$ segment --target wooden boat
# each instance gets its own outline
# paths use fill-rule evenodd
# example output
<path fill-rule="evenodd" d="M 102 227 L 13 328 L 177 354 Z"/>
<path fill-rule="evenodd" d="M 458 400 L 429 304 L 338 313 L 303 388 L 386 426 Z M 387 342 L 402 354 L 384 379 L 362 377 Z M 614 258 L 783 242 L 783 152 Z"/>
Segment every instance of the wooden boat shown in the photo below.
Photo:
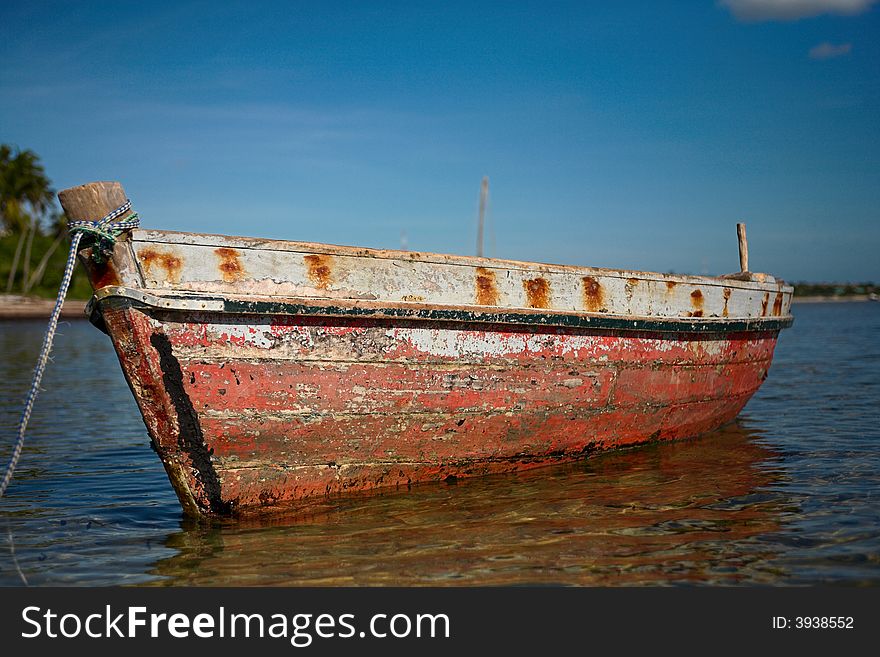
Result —
<path fill-rule="evenodd" d="M 767 376 L 779 330 L 790 325 L 791 287 L 771 276 L 744 271 L 730 277 L 684 276 L 165 231 L 134 229 L 117 239 L 111 257 L 97 262 L 88 249 L 80 254 L 96 293 L 90 305 L 91 319 L 109 334 L 153 442 L 187 515 L 237 515 L 279 510 L 320 496 L 517 470 L 579 458 L 597 450 L 696 436 L 733 420 Z M 61 203 L 71 220 L 95 220 L 127 200 L 119 183 L 94 183 L 60 192 Z"/>

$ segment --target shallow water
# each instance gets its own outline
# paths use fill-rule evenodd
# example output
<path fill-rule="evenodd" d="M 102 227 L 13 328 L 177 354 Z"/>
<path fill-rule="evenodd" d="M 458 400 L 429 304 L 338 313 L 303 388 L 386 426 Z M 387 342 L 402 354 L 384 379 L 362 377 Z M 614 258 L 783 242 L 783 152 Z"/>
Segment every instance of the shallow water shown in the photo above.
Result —
<path fill-rule="evenodd" d="M 701 439 L 607 454 L 572 465 L 362 496 L 315 505 L 299 514 L 270 520 L 200 525 L 185 521 L 106 337 L 84 321 L 62 325 L 32 420 L 24 454 L 12 485 L 0 502 L 0 584 L 63 585 L 267 585 L 730 584 L 880 584 L 880 303 L 796 305 L 794 327 L 782 333 L 769 378 L 734 424 Z M 5 464 L 43 330 L 42 322 L 0 322 L 0 456 Z"/>

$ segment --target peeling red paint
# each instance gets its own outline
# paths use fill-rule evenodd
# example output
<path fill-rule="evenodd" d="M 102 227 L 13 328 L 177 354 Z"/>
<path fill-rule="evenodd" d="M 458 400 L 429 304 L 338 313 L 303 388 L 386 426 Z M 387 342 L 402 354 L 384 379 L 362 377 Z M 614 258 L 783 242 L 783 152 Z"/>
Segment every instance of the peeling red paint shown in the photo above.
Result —
<path fill-rule="evenodd" d="M 166 464 L 175 462 L 202 513 L 213 513 L 211 505 L 227 505 L 236 514 L 283 507 L 308 497 L 523 469 L 580 457 L 594 450 L 697 435 L 733 418 L 762 382 L 772 357 L 776 333 L 750 332 L 721 336 L 652 334 L 543 327 L 525 331 L 503 326 L 474 327 L 463 324 L 443 329 L 427 329 L 423 323 L 280 316 L 266 318 L 267 324 L 250 324 L 208 315 L 203 322 L 166 323 L 162 330 L 179 365 L 183 393 L 198 419 L 198 430 L 220 487 L 219 500 L 205 489 L 204 474 L 196 477 L 164 416 L 174 417 L 174 404 L 156 402 L 159 388 L 141 405 Z M 134 370 L 134 390 L 146 389 L 139 381 L 157 377 L 155 370 Z M 142 316 L 135 336 L 142 341 L 152 329 Z M 144 348 L 134 358 L 149 361 L 152 348 Z"/>
<path fill-rule="evenodd" d="M 742 363 L 729 363 L 721 365 L 685 366 L 673 366 L 661 369 L 649 368 L 627 368 L 620 371 L 616 380 L 613 399 L 614 404 L 619 407 L 642 404 L 652 404 L 656 405 L 693 402 L 752 394 L 762 384 L 764 372 L 769 365 L 769 361 L 753 361 Z"/>
<path fill-rule="evenodd" d="M 223 411 L 289 411 L 307 415 L 331 412 L 349 414 L 378 413 L 448 413 L 453 409 L 458 413 L 543 410 L 572 411 L 586 404 L 605 405 L 609 396 L 614 373 L 610 370 L 575 370 L 558 366 L 493 368 L 463 368 L 429 364 L 278 361 L 273 363 L 241 362 L 229 365 L 198 361 L 183 361 L 182 368 L 192 379 L 186 389 L 198 410 Z M 252 385 L 250 381 L 261 381 L 259 386 Z M 218 396 L 219 389 L 225 390 L 225 395 Z M 336 394 L 341 390 L 349 391 L 344 395 Z"/>
<path fill-rule="evenodd" d="M 226 464 L 225 479 L 229 497 L 236 499 L 240 510 L 287 504 L 314 497 L 455 478 L 525 470 L 557 462 L 581 458 L 597 449 L 626 446 L 649 440 L 667 440 L 701 434 L 735 417 L 749 397 L 745 396 L 634 412 L 611 410 L 597 414 L 572 417 L 519 414 L 512 419 L 500 414 L 482 417 L 478 426 L 466 431 L 456 431 L 457 422 L 440 423 L 426 430 L 418 418 L 406 418 L 393 425 L 396 443 L 407 447 L 407 452 L 391 455 L 369 437 L 389 434 L 389 426 L 376 416 L 355 423 L 348 418 L 328 416 L 309 426 L 296 420 L 289 423 L 266 422 L 257 429 L 236 421 L 210 420 L 205 432 L 218 438 L 215 451 L 222 445 L 282 444 L 294 452 L 301 446 L 307 446 L 315 461 L 309 464 L 291 463 L 282 469 L 261 455 L 247 461 L 247 452 Z M 527 444 L 543 454 L 502 456 L 510 452 L 510 443 Z M 443 448 L 456 450 L 456 459 L 443 458 L 437 451 Z"/>
<path fill-rule="evenodd" d="M 421 323 L 400 321 L 393 326 L 379 320 L 330 320 L 313 317 L 276 316 L 266 319 L 267 324 L 247 325 L 228 323 L 168 322 L 164 329 L 176 350 L 189 357 L 203 357 L 209 353 L 225 356 L 254 359 L 301 359 L 335 361 L 385 361 L 471 365 L 534 365 L 536 361 L 614 363 L 716 364 L 720 362 L 740 362 L 771 359 L 776 339 L 776 332 L 747 332 L 727 334 L 722 338 L 682 332 L 673 338 L 667 334 L 617 331 L 591 331 L 548 327 L 521 332 L 505 325 L 488 325 L 478 330 L 467 325 L 426 330 Z M 469 346 L 496 344 L 492 350 L 471 351 Z M 432 350 L 422 343 L 429 335 L 438 347 Z M 230 343 L 236 347 L 234 352 L 228 350 Z"/>

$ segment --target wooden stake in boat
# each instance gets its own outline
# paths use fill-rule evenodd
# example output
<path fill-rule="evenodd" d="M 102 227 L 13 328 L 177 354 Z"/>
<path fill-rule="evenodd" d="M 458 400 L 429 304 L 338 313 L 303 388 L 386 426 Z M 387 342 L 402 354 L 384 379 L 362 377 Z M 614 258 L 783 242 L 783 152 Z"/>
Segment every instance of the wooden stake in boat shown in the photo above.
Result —
<path fill-rule="evenodd" d="M 737 231 L 739 251 L 739 256 L 741 272 L 745 273 L 749 271 L 748 254 L 748 246 L 746 234 L 746 227 L 745 223 L 737 223 Z"/>
<path fill-rule="evenodd" d="M 87 221 L 103 216 L 126 201 L 126 195 L 120 183 L 116 182 L 96 182 L 87 185 L 83 185 L 64 190 L 58 193 L 59 200 L 66 215 L 70 221 Z"/>
<path fill-rule="evenodd" d="M 483 257 L 483 243 L 484 227 L 485 213 L 488 202 L 489 181 L 488 176 L 484 176 L 481 183 L 481 187 L 479 209 L 477 248 L 476 256 Z"/>

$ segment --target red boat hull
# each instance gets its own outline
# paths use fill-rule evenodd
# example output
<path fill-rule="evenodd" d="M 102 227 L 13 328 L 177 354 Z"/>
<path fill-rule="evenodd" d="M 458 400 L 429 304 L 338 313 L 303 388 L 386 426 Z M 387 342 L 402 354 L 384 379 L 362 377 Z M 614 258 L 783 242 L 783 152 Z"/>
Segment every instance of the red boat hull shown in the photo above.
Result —
<path fill-rule="evenodd" d="M 779 330 L 696 332 L 582 328 L 286 315 L 177 314 L 121 302 L 104 306 L 102 316 L 156 447 L 187 512 L 204 516 L 264 512 L 318 496 L 517 470 L 583 457 L 597 450 L 696 436 L 732 421 L 767 376 Z"/>
<path fill-rule="evenodd" d="M 579 458 L 593 451 L 700 435 L 733 419 L 767 376 L 779 330 L 790 325 L 793 288 L 770 274 L 749 272 L 744 232 L 740 229 L 741 272 L 718 277 L 682 275 L 220 235 L 125 228 L 110 247 L 106 239 L 79 252 L 95 292 L 90 305 L 91 320 L 109 333 L 150 435 L 185 512 L 194 516 L 260 513 L 342 493 L 522 469 Z M 126 227 L 135 220 L 120 184 L 99 181 L 62 191 L 58 196 L 69 219 L 88 222 L 111 213 Z"/>

